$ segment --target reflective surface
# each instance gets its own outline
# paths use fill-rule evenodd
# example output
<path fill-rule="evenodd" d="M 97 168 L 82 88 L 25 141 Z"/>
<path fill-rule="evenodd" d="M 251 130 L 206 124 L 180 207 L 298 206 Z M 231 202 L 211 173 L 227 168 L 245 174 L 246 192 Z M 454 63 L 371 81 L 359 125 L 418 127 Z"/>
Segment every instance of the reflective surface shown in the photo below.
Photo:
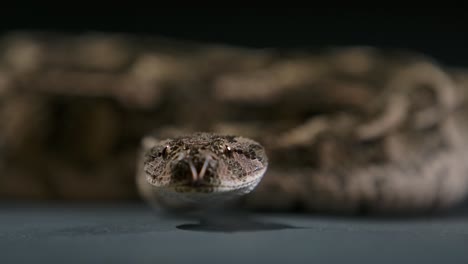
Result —
<path fill-rule="evenodd" d="M 468 263 L 468 209 L 462 209 L 454 215 L 441 217 L 409 219 L 378 220 L 365 218 L 357 219 L 318 216 L 276 215 L 261 215 L 229 224 L 229 228 L 194 222 L 162 218 L 146 207 L 139 204 L 84 205 L 51 205 L 47 204 L 31 206 L 12 204 L 1 204 L 0 209 L 0 263 L 104 263 L 166 263 L 170 262 L 217 263 L 346 263 Z"/>

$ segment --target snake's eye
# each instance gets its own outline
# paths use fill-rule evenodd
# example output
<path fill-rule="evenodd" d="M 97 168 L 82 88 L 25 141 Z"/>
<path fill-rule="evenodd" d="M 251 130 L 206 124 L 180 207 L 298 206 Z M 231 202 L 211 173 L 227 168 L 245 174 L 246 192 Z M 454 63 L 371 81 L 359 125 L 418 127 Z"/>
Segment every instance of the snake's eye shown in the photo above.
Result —
<path fill-rule="evenodd" d="M 231 156 L 232 154 L 232 148 L 229 146 L 225 146 L 224 150 L 224 154 L 227 156 Z"/>
<path fill-rule="evenodd" d="M 161 153 L 161 155 L 163 158 L 167 158 L 168 155 L 170 151 L 170 146 L 168 145 L 166 146 L 165 146 Z"/>

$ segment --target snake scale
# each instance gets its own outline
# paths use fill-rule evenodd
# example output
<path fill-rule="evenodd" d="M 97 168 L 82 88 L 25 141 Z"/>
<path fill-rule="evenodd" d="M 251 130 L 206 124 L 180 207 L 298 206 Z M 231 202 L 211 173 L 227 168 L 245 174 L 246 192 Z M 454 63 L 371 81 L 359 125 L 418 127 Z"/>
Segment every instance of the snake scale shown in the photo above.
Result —
<path fill-rule="evenodd" d="M 210 43 L 201 43 L 145 36 L 98 32 L 71 34 L 52 32 L 12 32 L 0 38 L 0 196 L 7 199 L 116 200 L 147 199 L 151 202 L 168 189 L 152 190 L 156 184 L 171 185 L 170 193 L 192 199 L 194 189 L 210 199 L 203 202 L 210 203 L 224 198 L 216 194 L 234 192 L 238 206 L 254 210 L 341 213 L 418 213 L 450 208 L 463 201 L 468 191 L 468 105 L 465 100 L 468 89 L 468 70 L 440 64 L 429 56 L 414 51 L 382 49 L 364 46 L 348 47 L 326 47 L 315 50 L 297 50 L 257 49 Z"/>

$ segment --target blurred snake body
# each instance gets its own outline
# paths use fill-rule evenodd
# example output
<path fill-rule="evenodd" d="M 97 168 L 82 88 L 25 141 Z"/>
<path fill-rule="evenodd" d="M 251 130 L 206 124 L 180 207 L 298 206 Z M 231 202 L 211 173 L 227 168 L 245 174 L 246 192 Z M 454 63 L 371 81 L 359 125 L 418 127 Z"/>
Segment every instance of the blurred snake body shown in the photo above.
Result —
<path fill-rule="evenodd" d="M 24 185 L 37 197 L 60 199 L 129 199 L 138 196 L 153 205 L 167 209 L 205 208 L 235 206 L 251 210 L 281 212 L 365 214 L 380 213 L 388 214 L 432 212 L 452 208 L 465 200 L 468 189 L 468 71 L 440 64 L 431 58 L 415 52 L 387 50 L 370 47 L 329 47 L 316 51 L 252 49 L 220 45 L 97 32 L 72 35 L 48 33 L 16 32 L 0 38 L 0 196 L 25 196 Z"/>
<path fill-rule="evenodd" d="M 468 187 L 468 132 L 466 125 L 468 118 L 461 103 L 463 99 L 453 81 L 441 70 L 433 64 L 424 61 L 403 66 L 391 75 L 383 93 L 382 112 L 365 123 L 348 113 L 313 118 L 283 134 L 275 134 L 268 131 L 263 131 L 252 137 L 264 142 L 265 146 L 250 139 L 249 135 L 221 129 L 208 133 L 189 133 L 179 137 L 167 138 L 147 137 L 144 146 L 145 150 L 139 162 L 142 168 L 137 175 L 141 194 L 151 203 L 172 209 L 192 205 L 207 207 L 229 200 L 238 200 L 242 206 L 259 210 L 285 211 L 298 210 L 310 212 L 357 213 L 380 213 L 387 214 L 431 212 L 452 207 L 465 199 Z M 428 94 L 433 101 L 429 105 L 420 104 Z"/>

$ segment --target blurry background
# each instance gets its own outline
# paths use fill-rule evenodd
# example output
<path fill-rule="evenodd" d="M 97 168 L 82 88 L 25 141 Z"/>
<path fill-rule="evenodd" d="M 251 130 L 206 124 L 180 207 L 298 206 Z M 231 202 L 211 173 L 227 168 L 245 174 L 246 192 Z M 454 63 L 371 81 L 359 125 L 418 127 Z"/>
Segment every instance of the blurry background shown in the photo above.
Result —
<path fill-rule="evenodd" d="M 16 264 L 22 259 L 51 259 L 75 263 L 92 262 L 82 260 L 110 258 L 113 263 L 133 262 L 137 259 L 155 263 L 162 259 L 185 259 L 206 261 L 207 257 L 235 263 L 263 262 L 272 263 L 279 260 L 304 259 L 308 256 L 312 261 L 334 260 L 361 263 L 368 258 L 384 263 L 394 263 L 396 258 L 411 263 L 463 263 L 462 258 L 466 258 L 466 217 L 438 222 L 405 222 L 373 224 L 366 221 L 362 223 L 321 220 L 311 222 L 280 220 L 292 225 L 310 227 L 280 234 L 287 240 L 278 239 L 278 232 L 255 233 L 251 236 L 238 235 L 223 239 L 219 236 L 214 237 L 216 245 L 208 247 L 198 241 L 209 237 L 166 232 L 166 226 L 160 227 L 146 212 L 120 206 L 109 209 L 78 210 L 67 206 L 58 209 L 20 210 L 14 206 L 8 206 L 0 212 L 0 235 L 2 263 L 7 263 L 13 254 Z M 177 8 L 160 8 L 158 1 L 145 7 L 130 1 L 119 4 L 116 0 L 102 7 L 67 1 L 46 4 L 38 0 L 36 5 L 24 5 L 14 8 L 8 7 L 5 1 L 0 8 L 0 34 L 15 30 L 47 30 L 73 32 L 96 31 L 162 35 L 173 38 L 225 43 L 254 47 L 304 48 L 331 45 L 367 45 L 409 49 L 429 54 L 443 64 L 468 67 L 468 16 L 465 8 L 456 6 L 442 8 L 440 0 L 435 7 L 429 9 L 427 0 L 412 7 L 412 1 L 398 7 L 394 1 L 376 3 L 381 7 L 369 8 L 367 4 L 352 2 L 354 8 L 346 8 L 344 2 L 336 3 L 330 8 L 319 8 L 314 0 L 309 2 L 314 6 L 306 8 L 239 8 L 235 7 L 215 8 L 189 8 L 186 3 L 179 3 Z M 108 187 L 108 182 L 97 182 L 87 173 L 100 170 L 87 162 L 69 165 L 77 159 L 67 151 L 83 146 L 84 151 L 76 154 L 86 158 L 88 146 L 94 146 L 95 141 L 75 141 L 72 125 L 68 130 L 52 134 L 56 147 L 64 146 L 57 153 L 61 159 L 58 166 L 46 166 L 37 155 L 13 157 L 21 162 L 12 167 L 21 169 L 25 158 L 30 166 L 27 171 L 14 170 L 2 175 L 2 159 L 0 159 L 0 202 L 8 198 L 76 198 L 91 197 L 100 199 L 135 196 L 124 182 L 115 184 L 115 192 Z M 90 109 L 83 117 L 94 115 L 95 119 L 77 118 L 75 125 L 83 129 L 91 124 L 104 131 L 115 124 L 111 118 L 118 107 L 108 102 L 79 100 L 68 105 L 60 104 L 53 105 L 59 113 L 80 117 L 79 109 Z M 22 113 L 33 121 L 39 119 L 31 101 L 20 94 L 3 102 L 0 88 L 0 115 L 3 103 L 13 103 L 18 98 L 18 105 L 27 110 Z M 97 160 L 109 155 L 103 151 L 92 156 Z M 0 136 L 0 158 L 5 154 Z M 106 140 L 97 145 L 107 151 Z M 48 174 L 49 170 L 58 175 L 56 181 Z M 0 135 L 4 125 L 0 116 Z M 12 139 L 18 139 L 13 129 Z M 272 2 L 267 2 L 264 6 L 272 6 Z M 109 179 L 116 180 L 111 172 Z M 12 243 L 13 238 L 22 243 Z M 36 139 L 34 129 L 31 138 Z M 104 194 L 102 188 L 110 192 Z"/>
<path fill-rule="evenodd" d="M 361 45 L 409 50 L 423 53 L 433 57 L 441 64 L 463 67 L 468 66 L 468 36 L 467 32 L 468 19 L 462 8 L 437 8 L 425 10 L 407 7 L 379 8 L 358 7 L 350 8 L 341 7 L 325 8 L 314 7 L 302 8 L 194 8 L 182 7 L 174 8 L 142 7 L 136 8 L 127 4 L 121 6 L 95 7 L 78 7 L 70 5 L 66 9 L 50 5 L 14 7 L 2 7 L 0 18 L 0 34 L 16 31 L 46 31 L 70 33 L 79 33 L 91 31 L 167 37 L 171 39 L 236 45 L 241 47 L 299 49 Z M 120 115 L 120 105 L 106 100 L 69 98 L 63 101 L 60 97 L 44 103 L 41 98 L 7 94 L 4 109 L 22 109 L 22 111 L 4 111 L 4 117 L 10 120 L 11 129 L 4 129 L 10 134 L 0 140 L 0 151 L 10 154 L 1 144 L 15 146 L 16 156 L 3 160 L 7 173 L 0 176 L 0 198 L 58 198 L 81 199 L 88 198 L 107 199 L 135 197 L 134 189 L 128 187 L 133 183 L 129 177 L 121 181 L 116 181 L 115 173 L 132 175 L 134 162 L 125 155 L 133 156 L 143 130 L 120 137 L 111 138 L 109 131 L 116 131 L 115 127 L 133 127 L 126 122 L 138 119 L 131 116 L 145 116 L 138 111 L 125 115 Z M 35 85 L 44 80 L 46 88 L 52 83 L 64 91 L 85 78 L 78 78 L 83 72 L 74 79 L 68 75 L 61 84 L 54 77 L 46 80 L 40 72 L 30 75 L 22 75 L 18 82 L 27 82 L 27 77 Z M 34 154 L 32 146 L 37 143 L 39 152 L 47 145 L 52 156 Z M 109 181 L 116 182 L 116 186 L 107 193 L 102 192 L 108 185 Z M 104 175 L 99 183 L 93 175 Z M 57 126 L 44 131 L 52 123 Z M 120 164 L 122 168 L 116 168 L 114 164 Z M 97 87 L 104 88 L 109 85 L 105 84 Z M 89 84 L 96 84 L 92 78 Z M 28 132 L 20 135 L 17 131 Z"/>

